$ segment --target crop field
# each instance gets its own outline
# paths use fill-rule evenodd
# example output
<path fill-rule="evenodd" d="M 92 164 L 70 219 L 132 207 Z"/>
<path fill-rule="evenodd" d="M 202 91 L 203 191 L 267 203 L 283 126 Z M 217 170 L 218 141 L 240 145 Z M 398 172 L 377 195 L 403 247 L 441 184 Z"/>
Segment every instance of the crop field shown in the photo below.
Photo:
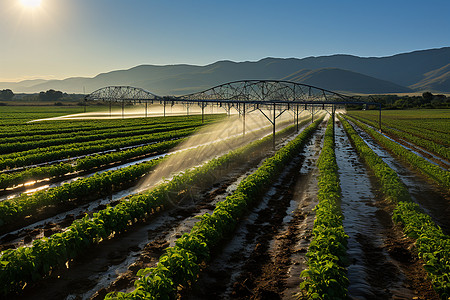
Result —
<path fill-rule="evenodd" d="M 0 299 L 366 299 L 450 299 L 450 112 L 446 110 L 383 111 L 382 132 L 378 131 L 378 111 L 338 111 L 334 117 L 324 111 L 312 117 L 307 110 L 297 120 L 287 111 L 277 120 L 276 133 L 272 137 L 272 126 L 259 112 L 249 113 L 245 122 L 236 114 L 229 116 L 218 112 L 205 115 L 191 115 L 136 117 L 135 112 L 126 118 L 71 119 L 57 117 L 83 113 L 83 107 L 0 107 Z M 89 111 L 102 113 L 102 107 L 89 107 Z"/>
<path fill-rule="evenodd" d="M 402 141 L 411 143 L 422 148 L 418 150 L 437 161 L 440 161 L 431 154 L 436 154 L 450 161 L 450 112 L 447 110 L 412 110 L 410 111 L 383 111 L 382 116 L 382 130 L 396 139 Z M 374 111 L 353 111 L 349 114 L 371 125 L 375 125 L 378 120 L 378 112 Z"/>

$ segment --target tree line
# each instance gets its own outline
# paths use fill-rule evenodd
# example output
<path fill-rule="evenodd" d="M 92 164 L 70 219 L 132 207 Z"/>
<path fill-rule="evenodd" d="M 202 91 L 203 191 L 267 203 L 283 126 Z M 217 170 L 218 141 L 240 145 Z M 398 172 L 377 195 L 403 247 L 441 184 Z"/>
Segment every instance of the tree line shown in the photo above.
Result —
<path fill-rule="evenodd" d="M 399 109 L 422 108 L 450 108 L 450 97 L 440 94 L 435 95 L 430 92 L 425 92 L 420 96 L 379 95 L 364 96 L 360 99 L 364 101 L 380 103 L 383 109 Z M 51 102 L 53 101 L 58 103 L 67 102 L 81 102 L 85 96 L 81 94 L 68 94 L 61 91 L 57 91 L 52 89 L 35 94 L 25 94 L 15 95 L 11 89 L 5 89 L 0 91 L 0 101 L 10 101 L 39 102 Z M 360 109 L 362 106 L 354 106 L 355 109 Z"/>
<path fill-rule="evenodd" d="M 12 101 L 35 102 L 74 102 L 83 100 L 84 95 L 80 94 L 69 94 L 59 91 L 51 89 L 46 91 L 42 91 L 37 94 L 14 94 L 13 90 L 7 89 L 3 89 L 5 90 L 0 90 L 0 101 Z"/>
<path fill-rule="evenodd" d="M 445 95 L 441 94 L 437 94 L 435 95 L 430 92 L 425 92 L 421 95 L 413 96 L 385 95 L 376 95 L 364 96 L 360 98 L 363 101 L 371 102 L 380 103 L 383 109 L 403 109 L 424 108 L 428 109 L 439 108 L 450 108 L 450 98 Z M 361 109 L 360 105 L 356 106 L 350 107 L 356 109 Z"/>

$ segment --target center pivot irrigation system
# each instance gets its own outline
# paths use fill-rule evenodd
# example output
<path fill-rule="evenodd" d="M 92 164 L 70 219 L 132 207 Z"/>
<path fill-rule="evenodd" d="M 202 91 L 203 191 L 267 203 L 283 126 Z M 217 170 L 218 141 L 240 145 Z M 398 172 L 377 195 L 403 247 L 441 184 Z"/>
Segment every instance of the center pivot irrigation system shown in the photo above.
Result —
<path fill-rule="evenodd" d="M 188 115 L 190 106 L 197 105 L 201 108 L 203 122 L 205 109 L 208 105 L 222 108 L 229 116 L 231 110 L 235 108 L 243 120 L 243 134 L 245 134 L 245 118 L 246 114 L 259 110 L 273 126 L 273 134 L 275 139 L 276 119 L 284 113 L 289 111 L 293 114 L 298 130 L 299 114 L 304 111 L 309 111 L 313 120 L 316 113 L 321 110 L 325 110 L 333 116 L 337 106 L 354 105 L 374 105 L 379 107 L 379 127 L 381 131 L 381 103 L 363 101 L 354 97 L 337 93 L 309 85 L 287 81 L 273 80 L 243 80 L 222 84 L 200 92 L 179 96 L 159 96 L 140 88 L 125 86 L 111 86 L 98 89 L 85 97 L 85 101 L 100 101 L 109 102 L 110 112 L 112 102 L 119 102 L 122 106 L 122 118 L 124 114 L 124 104 L 145 104 L 145 114 L 147 118 L 148 104 L 161 104 L 164 108 L 163 112 L 165 117 L 167 105 L 181 104 L 185 107 Z"/>

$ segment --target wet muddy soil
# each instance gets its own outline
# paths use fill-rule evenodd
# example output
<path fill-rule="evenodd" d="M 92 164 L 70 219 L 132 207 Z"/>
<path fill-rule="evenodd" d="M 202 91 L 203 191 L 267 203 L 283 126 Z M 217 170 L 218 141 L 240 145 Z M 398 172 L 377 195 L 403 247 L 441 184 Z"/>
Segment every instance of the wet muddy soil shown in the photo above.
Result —
<path fill-rule="evenodd" d="M 304 269 L 305 263 L 304 256 L 309 244 L 314 216 L 312 209 L 316 204 L 317 183 L 314 176 L 317 171 L 315 163 L 320 152 L 325 127 L 322 127 L 305 148 L 286 168 L 284 172 L 269 190 L 258 205 L 245 218 L 229 240 L 225 241 L 221 249 L 217 250 L 212 260 L 201 275 L 193 290 L 184 298 L 195 299 L 279 299 L 285 296 L 288 300 L 298 291 L 299 273 Z"/>
<path fill-rule="evenodd" d="M 89 177 L 95 174 L 94 170 L 100 173 L 125 167 L 145 161 L 151 160 L 160 156 L 164 156 L 166 154 L 158 154 L 157 152 L 153 152 L 126 159 L 106 164 L 92 169 L 65 174 L 50 178 L 46 178 L 34 181 L 30 181 L 19 184 L 13 187 L 9 187 L 5 189 L 0 189 L 0 201 L 16 197 L 23 193 L 28 194 L 34 193 L 36 191 L 60 185 L 66 182 L 70 182 L 78 179 L 79 178 Z M 76 160 L 87 157 L 123 151 L 144 146 L 146 146 L 163 142 L 177 140 L 183 138 L 174 138 L 170 139 L 135 145 L 109 150 L 92 153 L 75 157 L 71 157 L 59 160 L 26 166 L 8 170 L 1 170 L 0 173 L 6 173 L 19 172 L 28 169 L 42 166 L 55 165 L 61 163 L 68 163 L 75 164 Z"/>
<path fill-rule="evenodd" d="M 49 236 L 54 233 L 60 232 L 70 225 L 72 220 L 82 218 L 86 213 L 91 214 L 91 213 L 105 208 L 108 204 L 114 206 L 121 198 L 141 191 L 141 189 L 136 189 L 132 188 L 139 180 L 121 186 L 122 190 L 114 193 L 105 198 L 97 199 L 87 197 L 41 208 L 31 215 L 22 218 L 18 218 L 16 222 L 2 226 L 0 229 L 0 250 L 9 249 L 29 244 L 34 240 L 45 236 Z M 102 173 L 106 171 L 119 169 L 131 165 L 159 158 L 167 154 L 159 154 L 123 164 L 120 164 L 98 172 Z M 55 186 L 76 180 L 83 177 L 76 177 L 70 180 L 56 183 Z M 283 138 L 277 147 L 279 147 L 291 138 Z M 285 121 L 278 129 L 283 129 L 287 125 Z M 86 178 L 95 174 L 95 173 L 85 175 Z M 44 226 L 46 234 L 44 234 Z M 189 160 L 185 159 L 186 163 Z"/>
<path fill-rule="evenodd" d="M 10 243 L 17 243 L 17 240 L 28 234 L 28 231 L 33 231 L 44 223 L 51 224 L 58 223 L 69 214 L 72 215 L 83 215 L 85 210 L 91 211 L 98 206 L 100 208 L 111 202 L 114 203 L 113 199 L 119 199 L 133 193 L 139 192 L 142 190 L 127 190 L 128 187 L 135 185 L 138 181 L 122 185 L 121 190 L 109 196 L 110 202 L 107 198 L 101 199 L 96 199 L 92 197 L 87 197 L 41 208 L 31 215 L 22 218 L 18 218 L 16 222 L 5 225 L 0 227 L 0 239 L 3 245 L 0 245 L 0 250 L 15 247 Z M 115 170 L 132 165 L 158 158 L 168 154 L 158 154 L 136 160 L 126 163 L 116 163 L 110 164 L 108 168 L 98 171 L 97 173 L 102 173 L 111 170 Z M 31 188 L 25 191 L 26 194 L 31 194 L 39 190 L 62 185 L 62 184 L 72 182 L 81 178 L 93 176 L 95 173 L 91 173 L 76 177 L 66 180 L 57 182 L 51 185 L 48 184 L 38 187 Z M 261 129 L 256 130 L 252 136 L 242 140 L 242 142 L 248 142 L 267 135 L 267 126 Z M 21 194 L 14 191 L 8 191 L 12 194 L 0 195 L 0 199 L 7 199 L 16 197 Z M 281 130 L 291 123 L 285 121 L 278 124 L 277 130 Z M 187 167 L 191 167 L 195 165 L 189 165 L 189 158 L 184 158 L 184 163 Z M 173 151 L 172 153 L 180 152 L 184 149 Z M 210 155 L 215 156 L 218 154 L 213 152 Z M 29 243 L 29 239 L 26 239 L 25 244 Z M 56 232 L 61 229 L 56 226 Z M 200 144 L 191 148 L 200 147 Z M 208 143 L 214 144 L 218 141 Z M 233 138 L 239 135 L 228 137 Z M 21 228 L 25 230 L 15 230 Z M 203 159 L 211 159 L 212 157 Z M 84 209 L 80 209 L 83 205 Z"/>
<path fill-rule="evenodd" d="M 293 299 L 300 283 L 300 273 L 306 268 L 305 254 L 309 245 L 314 218 L 313 208 L 317 203 L 317 171 L 315 164 L 320 152 L 325 126 L 318 133 L 273 185 L 255 208 L 249 212 L 245 219 L 223 246 L 214 250 L 212 261 L 204 268 L 194 289 L 183 294 L 184 299 Z M 414 251 L 414 242 L 403 235 L 400 228 L 393 225 L 391 219 L 392 207 L 383 201 L 373 178 L 358 158 L 342 128 L 336 125 L 336 152 L 340 169 L 343 197 L 342 205 L 345 216 L 345 229 L 349 236 L 349 272 L 350 284 L 349 291 L 351 299 L 438 299 L 426 277 L 422 264 Z M 260 159 L 240 166 L 227 174 L 222 174 L 214 186 L 187 194 L 183 201 L 178 205 L 160 212 L 115 238 L 91 247 L 86 253 L 68 264 L 68 269 L 63 268 L 56 270 L 45 279 L 26 287 L 19 299 L 102 299 L 110 291 L 132 291 L 137 271 L 142 268 L 155 266 L 162 252 L 184 233 L 189 231 L 197 220 L 194 216 L 213 211 L 216 202 L 220 201 L 233 192 L 239 182 L 254 170 Z M 44 235 L 57 226 L 62 225 L 43 224 L 38 234 Z M 69 214 L 65 222 L 70 223 L 78 214 Z"/>
<path fill-rule="evenodd" d="M 23 194 L 30 195 L 38 191 L 60 186 L 66 183 L 70 183 L 80 179 L 90 177 L 98 173 L 100 174 L 109 171 L 113 171 L 133 165 L 153 160 L 164 156 L 168 154 L 160 154 L 153 152 L 117 162 L 113 162 L 96 168 L 84 171 L 70 173 L 55 177 L 42 179 L 37 181 L 30 181 L 24 184 L 2 190 L 0 190 L 0 201 L 2 201 L 18 197 Z"/>
<path fill-rule="evenodd" d="M 406 186 L 413 200 L 420 205 L 423 210 L 432 217 L 433 221 L 440 226 L 445 234 L 450 235 L 450 218 L 447 217 L 450 215 L 450 194 L 446 193 L 443 189 L 429 182 L 424 176 L 409 168 L 402 163 L 381 146 L 374 141 L 369 135 L 358 127 L 353 125 L 355 129 L 369 147 L 389 165 L 399 176 L 399 177 Z"/>
<path fill-rule="evenodd" d="M 414 251 L 414 242 L 403 235 L 400 228 L 393 225 L 391 218 L 392 208 L 382 198 L 373 175 L 369 172 L 353 148 L 341 125 L 336 127 L 336 153 L 342 192 L 342 201 L 341 206 L 344 217 L 344 230 L 349 235 L 347 252 L 349 257 L 348 276 L 350 282 L 348 291 L 350 299 L 439 299 L 431 287 L 431 283 L 425 279 L 426 275 L 417 256 Z"/>
<path fill-rule="evenodd" d="M 389 133 L 381 132 L 385 137 L 391 140 L 396 142 L 414 153 L 424 158 L 430 162 L 441 167 L 446 170 L 450 170 L 450 161 L 441 156 L 411 142 L 399 136 L 394 133 Z M 361 121 L 368 126 L 375 130 L 379 130 L 379 128 L 376 128 L 366 123 L 365 120 L 370 121 L 365 118 L 357 119 Z M 402 130 L 396 128 L 383 125 L 383 126 L 395 131 L 401 132 Z"/>
<path fill-rule="evenodd" d="M 437 165 L 446 170 L 450 170 L 450 161 L 417 145 L 402 138 L 394 135 L 383 133 L 383 135 L 390 139 L 395 141 L 403 146 L 407 149 L 426 159 L 430 162 Z M 394 128 L 390 128 L 398 131 L 398 129 Z"/>
<path fill-rule="evenodd" d="M 228 187 L 234 185 L 235 181 L 243 179 L 238 174 L 234 173 L 224 177 L 220 183 L 213 186 L 210 190 L 199 195 L 188 195 L 175 207 L 159 213 L 150 218 L 144 223 L 135 226 L 128 232 L 121 234 L 119 238 L 105 241 L 98 245 L 92 246 L 86 253 L 70 263 L 68 270 L 61 269 L 51 274 L 50 278 L 41 281 L 25 291 L 18 299 L 87 299 L 97 292 L 100 296 L 106 293 L 106 287 L 113 283 L 112 289 L 117 288 L 121 289 L 132 284 L 135 278 L 133 273 L 143 267 L 154 265 L 157 261 L 163 249 L 168 246 L 186 230 L 186 223 L 193 223 L 195 215 L 206 212 L 211 212 L 214 208 L 213 202 L 217 197 L 224 196 L 231 192 Z"/>
<path fill-rule="evenodd" d="M 184 232 L 188 232 L 197 221 L 196 216 L 213 210 L 216 202 L 220 201 L 233 192 L 239 182 L 254 170 L 262 161 L 261 153 L 245 163 L 239 163 L 237 167 L 232 165 L 232 170 L 214 177 L 218 180 L 213 186 L 202 191 L 194 187 L 178 204 L 151 217 L 145 223 L 139 223 L 116 239 L 107 240 L 98 245 L 92 246 L 85 254 L 68 264 L 69 269 L 62 268 L 53 272 L 48 278 L 40 281 L 26 288 L 24 292 L 18 299 L 88 299 L 92 297 L 100 300 L 107 292 L 115 290 L 126 290 L 132 287 L 132 283 L 136 279 L 135 274 L 141 268 L 155 265 L 162 251 L 173 243 Z M 264 155 L 269 155 L 270 151 L 261 151 Z M 290 138 L 283 140 L 280 144 L 286 143 Z"/>
<path fill-rule="evenodd" d="M 43 207 L 35 211 L 34 213 L 23 218 L 18 218 L 17 221 L 1 226 L 0 231 L 1 236 L 0 239 L 2 243 L 0 247 L 19 238 L 23 237 L 27 231 L 32 230 L 46 224 L 55 224 L 63 222 L 65 228 L 71 224 L 66 224 L 67 218 L 71 218 L 70 214 L 74 218 L 78 218 L 82 217 L 87 213 L 106 207 L 106 204 L 114 204 L 121 198 L 131 194 L 135 190 L 131 187 L 139 181 L 135 181 L 137 182 L 124 184 L 123 183 L 122 190 L 100 199 L 91 198 L 87 197 L 60 203 L 56 205 L 51 205 Z"/>

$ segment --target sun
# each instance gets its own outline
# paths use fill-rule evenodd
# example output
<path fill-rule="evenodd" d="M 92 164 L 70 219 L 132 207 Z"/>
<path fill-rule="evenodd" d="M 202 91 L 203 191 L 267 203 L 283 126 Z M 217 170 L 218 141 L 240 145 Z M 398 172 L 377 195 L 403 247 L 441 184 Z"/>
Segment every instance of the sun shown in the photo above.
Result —
<path fill-rule="evenodd" d="M 41 0 L 20 0 L 20 1 L 23 6 L 32 8 L 33 7 L 39 7 L 41 3 Z"/>

